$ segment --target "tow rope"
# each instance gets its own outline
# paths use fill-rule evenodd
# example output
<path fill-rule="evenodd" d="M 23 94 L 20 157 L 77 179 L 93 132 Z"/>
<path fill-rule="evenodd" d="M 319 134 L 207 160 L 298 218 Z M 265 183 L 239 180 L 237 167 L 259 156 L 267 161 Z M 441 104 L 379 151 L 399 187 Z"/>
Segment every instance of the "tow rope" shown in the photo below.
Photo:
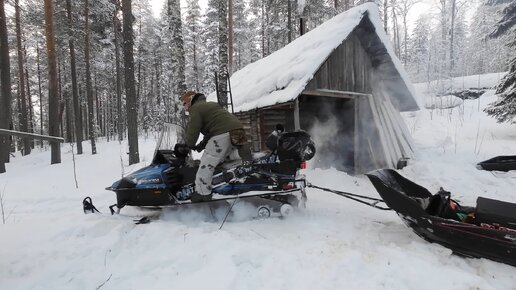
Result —
<path fill-rule="evenodd" d="M 377 209 L 384 210 L 392 210 L 391 208 L 378 205 L 378 203 L 385 203 L 383 200 L 362 195 L 355 194 L 347 192 L 340 191 L 332 189 L 326 188 L 311 184 L 312 183 L 307 183 L 307 187 L 311 188 L 315 188 L 321 190 L 333 193 L 338 195 L 358 202 L 372 207 Z M 369 200 L 373 202 L 368 202 L 361 199 Z"/>

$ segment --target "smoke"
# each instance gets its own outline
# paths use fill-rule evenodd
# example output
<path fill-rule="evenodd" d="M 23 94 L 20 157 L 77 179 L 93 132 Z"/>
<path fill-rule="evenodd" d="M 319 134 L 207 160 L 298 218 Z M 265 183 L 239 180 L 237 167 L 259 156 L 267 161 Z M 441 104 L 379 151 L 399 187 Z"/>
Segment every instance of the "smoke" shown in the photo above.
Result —
<path fill-rule="evenodd" d="M 257 216 L 257 208 L 253 204 L 238 199 L 231 210 L 230 209 L 233 201 L 227 202 L 224 201 L 207 204 L 192 204 L 167 208 L 163 210 L 161 218 L 163 220 L 178 221 L 184 224 L 194 226 L 202 222 L 217 223 L 221 223 L 227 217 L 226 221 L 233 222 L 240 222 L 250 220 Z"/>
<path fill-rule="evenodd" d="M 345 171 L 353 171 L 353 153 L 354 149 L 353 128 L 353 122 L 345 119 L 346 111 L 341 111 L 331 104 L 324 102 L 324 104 L 313 118 L 312 124 L 308 131 L 314 141 L 316 148 L 316 154 L 313 160 L 309 163 L 310 167 L 327 168 L 334 168 Z"/>

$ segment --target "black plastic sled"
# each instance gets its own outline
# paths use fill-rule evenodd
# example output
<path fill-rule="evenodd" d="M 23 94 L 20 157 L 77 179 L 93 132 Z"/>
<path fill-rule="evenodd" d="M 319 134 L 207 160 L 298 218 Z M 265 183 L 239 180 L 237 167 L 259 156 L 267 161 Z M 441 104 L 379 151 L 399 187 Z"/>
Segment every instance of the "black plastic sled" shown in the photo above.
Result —
<path fill-rule="evenodd" d="M 506 171 L 516 170 L 516 155 L 511 155 L 513 156 L 498 156 L 478 163 L 477 166 L 478 169 L 489 171 L 501 171 L 508 172 Z"/>
<path fill-rule="evenodd" d="M 486 198 L 478 197 L 476 207 L 470 207 L 462 206 L 450 198 L 450 193 L 441 189 L 438 193 L 433 195 L 425 188 L 405 178 L 392 169 L 382 169 L 367 174 L 372 183 L 387 205 L 398 213 L 401 218 L 414 232 L 427 241 L 437 243 L 451 249 L 454 253 L 468 257 L 485 258 L 511 265 L 516 267 L 516 204 Z"/>
<path fill-rule="evenodd" d="M 293 207 L 303 206 L 306 199 L 305 187 L 306 183 L 305 177 L 299 171 L 306 161 L 312 158 L 315 153 L 315 147 L 309 135 L 304 132 L 283 133 L 279 141 L 279 146 L 277 154 L 258 154 L 251 164 L 244 165 L 238 160 L 236 165 L 227 169 L 216 167 L 212 184 L 213 202 L 219 202 L 239 198 L 257 205 L 259 215 L 264 216 L 267 211 L 284 215 L 290 212 Z M 156 207 L 190 204 L 190 196 L 194 190 L 195 175 L 199 166 L 199 160 L 193 160 L 179 153 L 177 148 L 170 144 L 163 144 L 163 133 L 159 141 L 151 164 L 117 181 L 106 189 L 116 192 L 117 203 L 111 207 L 113 214 L 115 205 L 118 213 L 123 206 Z M 175 148 L 173 151 L 162 147 Z M 174 137 L 178 132 L 173 133 Z"/>

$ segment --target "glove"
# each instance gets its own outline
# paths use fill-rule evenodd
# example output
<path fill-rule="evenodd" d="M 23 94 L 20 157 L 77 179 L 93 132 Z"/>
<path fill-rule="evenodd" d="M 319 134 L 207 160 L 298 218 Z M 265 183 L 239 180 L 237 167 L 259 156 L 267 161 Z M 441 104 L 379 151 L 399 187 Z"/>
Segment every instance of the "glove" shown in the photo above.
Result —
<path fill-rule="evenodd" d="M 191 149 L 197 150 L 195 151 L 200 152 L 205 149 L 206 146 L 210 138 L 210 137 L 205 135 L 202 141 L 193 148 Z"/>
<path fill-rule="evenodd" d="M 177 157 L 185 157 L 189 155 L 190 149 L 186 144 L 178 143 L 174 145 L 174 152 Z"/>

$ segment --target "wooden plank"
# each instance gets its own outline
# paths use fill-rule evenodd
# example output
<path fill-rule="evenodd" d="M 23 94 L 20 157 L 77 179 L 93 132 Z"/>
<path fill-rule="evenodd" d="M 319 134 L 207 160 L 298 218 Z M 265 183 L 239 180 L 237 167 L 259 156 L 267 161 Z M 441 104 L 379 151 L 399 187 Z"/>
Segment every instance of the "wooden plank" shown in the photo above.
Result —
<path fill-rule="evenodd" d="M 373 96 L 369 96 L 368 98 L 368 102 L 371 109 L 372 114 L 375 125 L 378 129 L 378 131 L 380 139 L 381 147 L 383 151 L 387 164 L 389 164 L 393 165 L 393 160 L 390 149 L 388 147 L 385 140 L 386 140 L 385 133 L 381 123 L 380 122 L 380 118 L 375 105 Z"/>
<path fill-rule="evenodd" d="M 411 135 L 410 134 L 406 125 L 399 112 L 395 109 L 393 105 L 389 102 L 387 105 L 387 109 L 389 110 L 396 121 L 399 125 L 399 128 L 401 131 L 402 138 L 406 143 L 408 147 L 408 156 L 406 157 L 413 157 L 414 155 L 415 149 L 414 142 Z"/>
<path fill-rule="evenodd" d="M 305 90 L 301 93 L 304 95 L 314 96 L 333 97 L 338 98 L 353 99 L 357 97 L 365 97 L 370 96 L 369 94 L 357 93 L 359 92 L 345 91 L 332 90 L 324 89 L 318 89 L 316 90 Z"/>
<path fill-rule="evenodd" d="M 358 106 L 359 99 L 355 99 L 353 103 L 354 107 L 354 130 L 353 134 L 354 138 L 354 153 L 353 151 L 354 159 L 354 168 L 355 172 L 360 172 L 361 170 L 360 166 L 359 165 L 359 157 L 358 150 L 362 147 L 360 146 L 359 133 L 359 125 L 358 127 L 360 115 L 359 114 L 359 104 Z"/>
<path fill-rule="evenodd" d="M 26 139 L 38 139 L 47 141 L 51 142 L 55 142 L 64 143 L 64 138 L 45 135 L 41 135 L 32 133 L 28 133 L 24 132 L 10 130 L 4 129 L 0 129 L 0 135 L 7 135 L 19 137 Z"/>
<path fill-rule="evenodd" d="M 402 132 L 400 127 L 402 126 L 396 119 L 392 112 L 385 105 L 384 109 L 386 110 L 386 114 L 390 121 L 393 125 L 393 128 L 395 132 L 397 141 L 399 145 L 402 150 L 402 157 L 411 157 L 412 155 L 412 150 L 409 145 Z"/>
<path fill-rule="evenodd" d="M 401 150 L 399 145 L 398 147 L 398 142 L 396 136 L 393 126 L 393 123 L 389 120 L 385 110 L 384 99 L 383 95 L 379 94 L 381 95 L 376 96 L 376 103 L 378 111 L 383 121 L 384 128 L 386 128 L 388 133 L 387 138 L 388 136 L 388 141 L 395 153 L 395 165 L 399 159 L 403 156 Z"/>
<path fill-rule="evenodd" d="M 385 100 L 383 99 L 378 99 L 379 102 L 377 102 L 378 110 L 383 119 L 384 126 L 387 128 L 389 135 L 388 134 L 389 140 L 397 156 L 396 161 L 401 157 L 405 157 L 401 151 L 399 142 L 395 127 L 396 127 L 396 123 L 392 122 L 392 121 L 389 117 L 389 115 L 385 107 Z"/>

